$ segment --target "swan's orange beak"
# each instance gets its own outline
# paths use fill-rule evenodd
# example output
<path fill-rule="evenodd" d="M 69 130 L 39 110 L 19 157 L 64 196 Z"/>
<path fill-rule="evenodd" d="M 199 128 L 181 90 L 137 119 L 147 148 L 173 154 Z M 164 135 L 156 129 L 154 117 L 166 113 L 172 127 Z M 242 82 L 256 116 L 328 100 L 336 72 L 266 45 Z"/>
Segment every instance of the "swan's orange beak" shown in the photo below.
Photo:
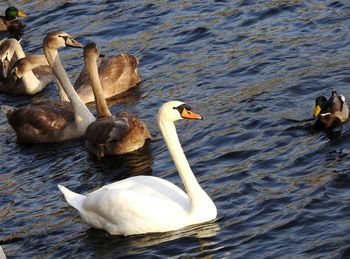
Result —
<path fill-rule="evenodd" d="M 181 117 L 187 119 L 201 120 L 204 118 L 201 115 L 194 113 L 191 111 L 185 108 L 182 110 Z"/>

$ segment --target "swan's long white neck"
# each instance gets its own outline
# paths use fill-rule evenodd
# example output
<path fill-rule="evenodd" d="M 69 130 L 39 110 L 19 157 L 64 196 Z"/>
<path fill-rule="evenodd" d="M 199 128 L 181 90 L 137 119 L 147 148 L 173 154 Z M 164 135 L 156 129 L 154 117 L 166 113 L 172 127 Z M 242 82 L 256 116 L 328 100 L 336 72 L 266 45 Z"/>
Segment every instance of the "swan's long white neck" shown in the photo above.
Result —
<path fill-rule="evenodd" d="M 53 70 L 54 73 L 60 85 L 64 90 L 67 96 L 73 107 L 74 112 L 75 116 L 75 122 L 78 128 L 85 130 L 88 125 L 95 120 L 93 115 L 81 100 L 72 85 L 61 63 L 58 53 L 57 49 L 50 48 L 44 44 L 44 52 L 48 62 Z"/>
<path fill-rule="evenodd" d="M 201 210 L 199 207 L 204 198 L 205 201 L 208 197 L 210 199 L 200 186 L 195 177 L 193 173 L 187 160 L 181 145 L 179 141 L 175 126 L 173 122 L 164 120 L 160 117 L 158 117 L 158 122 L 164 139 L 168 148 L 170 154 L 174 162 L 180 176 L 184 185 L 189 198 L 190 204 L 190 212 L 195 213 L 197 209 Z"/>

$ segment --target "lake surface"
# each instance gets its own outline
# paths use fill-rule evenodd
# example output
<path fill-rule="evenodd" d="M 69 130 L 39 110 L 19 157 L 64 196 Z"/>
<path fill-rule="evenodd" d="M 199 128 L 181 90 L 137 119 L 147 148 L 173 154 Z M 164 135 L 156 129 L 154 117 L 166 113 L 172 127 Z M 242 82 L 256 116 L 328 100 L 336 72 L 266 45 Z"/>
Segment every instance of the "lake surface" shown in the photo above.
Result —
<path fill-rule="evenodd" d="M 97 160 L 86 152 L 82 139 L 53 144 L 20 146 L 15 143 L 15 134 L 4 116 L 0 116 L 0 243 L 9 258 L 117 258 L 122 257 L 145 258 L 211 257 L 218 258 L 272 258 L 283 257 L 330 258 L 350 256 L 350 124 L 346 123 L 331 133 L 314 131 L 311 126 L 315 97 L 322 95 L 329 96 L 334 88 L 350 98 L 350 1 L 312 0 L 207 1 L 10 1 L 19 9 L 30 16 L 22 21 L 27 25 L 24 31 L 22 45 L 27 52 L 42 53 L 42 41 L 47 32 L 58 29 L 66 31 L 84 44 L 95 41 L 104 55 L 113 55 L 120 52 L 132 53 L 140 58 L 139 72 L 143 79 L 142 83 L 126 94 L 108 102 L 112 111 L 129 110 L 147 123 L 155 139 L 140 150 L 129 155 Z M 198 181 L 216 203 L 219 215 L 216 221 L 191 227 L 174 232 L 123 237 L 109 235 L 106 231 L 92 229 L 84 223 L 76 211 L 67 204 L 56 186 L 61 183 L 75 192 L 86 193 L 103 185 L 135 175 L 155 175 L 183 187 L 160 134 L 155 117 L 160 104 L 170 100 L 182 100 L 205 117 L 203 121 L 182 121 L 176 124 L 180 139 Z M 82 50 L 65 48 L 59 52 L 73 83 L 83 65 Z M 0 104 L 20 106 L 41 98 L 57 98 L 56 82 L 46 90 L 33 98 L 0 95 Z M 1 11 L 5 10 L 7 2 L 1 0 Z"/>

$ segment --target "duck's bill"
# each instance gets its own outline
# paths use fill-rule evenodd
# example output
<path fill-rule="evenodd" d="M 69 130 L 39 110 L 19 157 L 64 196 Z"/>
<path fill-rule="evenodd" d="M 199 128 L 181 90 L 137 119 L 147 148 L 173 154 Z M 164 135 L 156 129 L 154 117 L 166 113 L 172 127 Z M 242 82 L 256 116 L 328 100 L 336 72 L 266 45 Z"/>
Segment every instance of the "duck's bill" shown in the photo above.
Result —
<path fill-rule="evenodd" d="M 75 48 L 84 48 L 84 46 L 80 43 L 72 38 L 67 38 L 65 44 L 66 42 L 66 46 L 74 47 Z"/>
<path fill-rule="evenodd" d="M 203 118 L 202 116 L 186 109 L 183 109 L 182 114 L 181 112 L 181 117 L 187 119 L 198 120 L 202 120 Z"/>
<path fill-rule="evenodd" d="M 314 113 L 314 117 L 316 117 L 320 114 L 321 110 L 321 108 L 318 104 L 315 108 Z"/>
<path fill-rule="evenodd" d="M 16 16 L 23 17 L 27 17 L 27 15 L 26 14 L 22 12 L 18 12 L 18 15 Z"/>

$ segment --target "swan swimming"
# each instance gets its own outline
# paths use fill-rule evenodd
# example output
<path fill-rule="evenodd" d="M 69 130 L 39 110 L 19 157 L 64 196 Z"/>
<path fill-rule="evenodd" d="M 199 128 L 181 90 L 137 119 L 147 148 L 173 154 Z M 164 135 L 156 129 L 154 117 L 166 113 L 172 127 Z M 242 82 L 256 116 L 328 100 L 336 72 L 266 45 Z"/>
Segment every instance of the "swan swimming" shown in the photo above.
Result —
<path fill-rule="evenodd" d="M 136 176 L 132 177 L 106 185 L 97 190 L 85 195 L 75 193 L 60 185 L 57 186 L 64 195 L 67 202 L 79 212 L 84 221 L 94 228 L 104 229 L 113 235 L 126 235 L 141 234 L 153 232 L 163 232 L 176 230 L 191 225 L 210 221 L 216 218 L 217 214 L 217 210 L 214 203 L 205 191 L 201 188 L 194 175 L 186 158 L 178 138 L 174 122 L 183 119 L 203 119 L 200 115 L 193 113 L 188 105 L 178 101 L 171 101 L 162 105 L 158 113 L 157 120 L 168 149 L 184 185 L 187 192 L 185 192 L 172 183 L 159 177 L 149 176 Z"/>

